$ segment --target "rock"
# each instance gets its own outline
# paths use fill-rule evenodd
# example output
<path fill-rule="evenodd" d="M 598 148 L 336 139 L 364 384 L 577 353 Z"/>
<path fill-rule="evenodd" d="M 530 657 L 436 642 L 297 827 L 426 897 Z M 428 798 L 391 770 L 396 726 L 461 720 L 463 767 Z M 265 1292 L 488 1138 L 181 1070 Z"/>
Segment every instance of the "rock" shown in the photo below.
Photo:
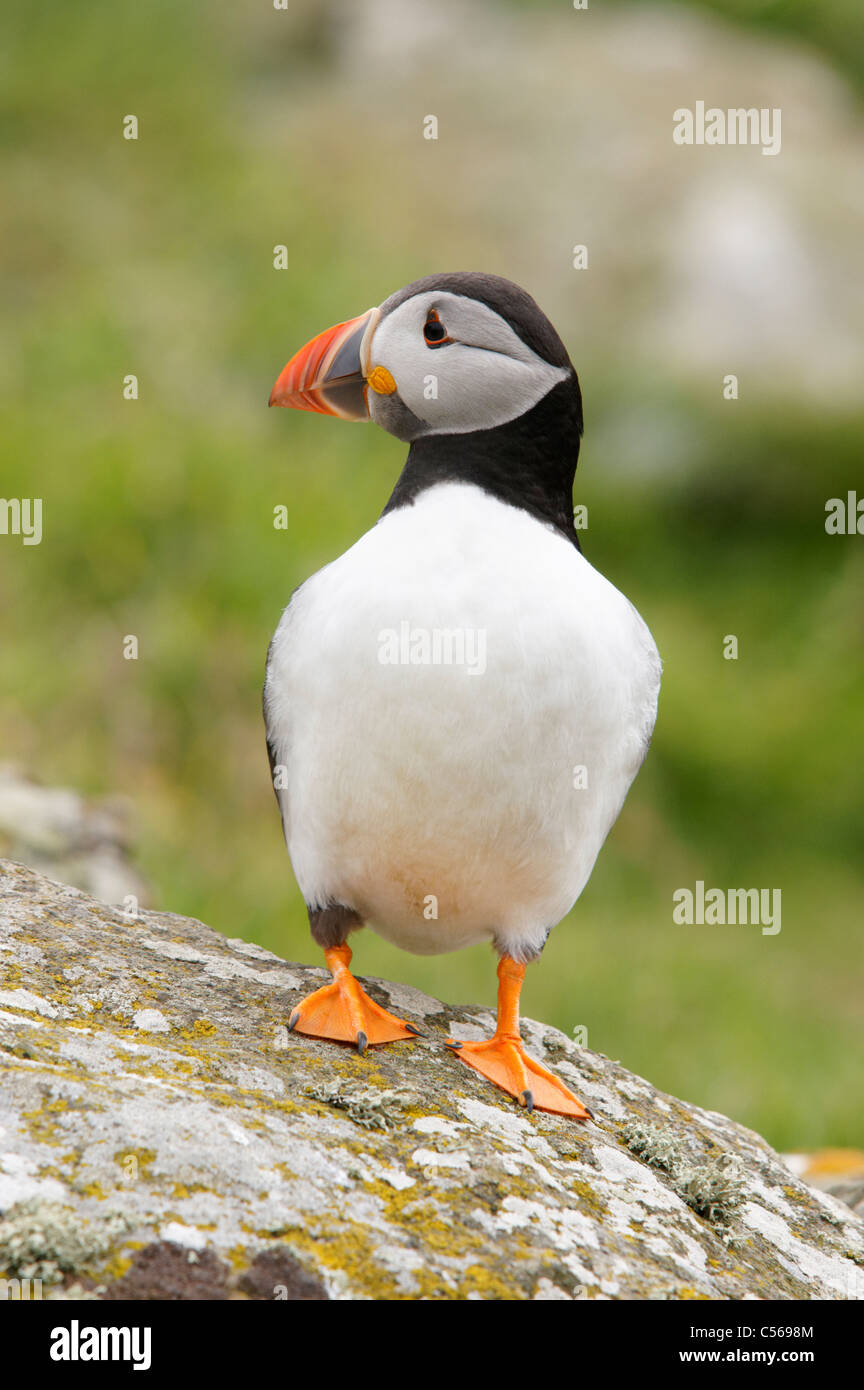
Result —
<path fill-rule="evenodd" d="M 598 1116 L 596 1127 L 523 1111 L 442 1047 L 446 1035 L 492 1027 L 487 1010 L 447 1006 L 405 986 L 367 981 L 373 997 L 409 1016 L 424 1036 L 367 1055 L 286 1033 L 291 1005 L 327 976 L 174 914 L 142 912 L 134 918 L 17 864 L 0 860 L 0 1268 L 8 1280 L 42 1279 L 43 1298 L 168 1299 L 844 1299 L 864 1297 L 864 1226 L 844 1204 L 800 1181 L 760 1137 L 724 1117 L 666 1095 L 601 1054 L 578 1048 L 564 1034 L 526 1019 L 522 1030 L 530 1049 L 572 1083 Z"/>
<path fill-rule="evenodd" d="M 22 862 L 59 881 L 84 890 L 108 902 L 122 904 L 133 898 L 137 905 L 146 905 L 150 896 L 146 885 L 131 862 L 127 803 L 119 797 L 90 803 L 72 789 L 43 786 L 14 764 L 0 765 L 0 853 Z"/>

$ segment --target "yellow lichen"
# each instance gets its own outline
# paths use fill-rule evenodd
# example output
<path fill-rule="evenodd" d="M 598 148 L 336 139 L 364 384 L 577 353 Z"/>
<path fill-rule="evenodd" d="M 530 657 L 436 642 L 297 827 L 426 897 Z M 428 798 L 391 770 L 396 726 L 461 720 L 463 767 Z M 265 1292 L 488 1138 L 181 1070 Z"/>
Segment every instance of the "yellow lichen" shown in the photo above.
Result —
<path fill-rule="evenodd" d="M 133 1168 L 132 1159 L 135 1164 L 134 1172 L 136 1177 L 150 1178 L 149 1170 L 157 1156 L 154 1150 L 142 1148 L 137 1149 L 128 1148 L 114 1154 L 114 1161 L 128 1172 Z"/>
<path fill-rule="evenodd" d="M 105 1200 L 109 1195 L 103 1188 L 98 1180 L 94 1180 L 80 1188 L 82 1195 L 95 1198 L 99 1200 Z"/>
<path fill-rule="evenodd" d="M 132 1265 L 132 1260 L 126 1256 L 119 1254 L 115 1254 L 105 1266 L 102 1272 L 102 1279 L 113 1282 L 119 1280 L 128 1272 Z"/>

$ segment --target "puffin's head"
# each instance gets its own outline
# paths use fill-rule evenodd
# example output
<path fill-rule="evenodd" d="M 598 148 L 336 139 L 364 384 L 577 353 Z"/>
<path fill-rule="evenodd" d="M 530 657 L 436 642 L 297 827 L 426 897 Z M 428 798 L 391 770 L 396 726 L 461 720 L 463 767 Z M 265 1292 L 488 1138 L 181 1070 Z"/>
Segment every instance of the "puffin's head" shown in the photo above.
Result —
<path fill-rule="evenodd" d="M 426 276 L 392 295 L 383 304 L 314 338 L 289 361 L 273 388 L 269 404 L 321 412 L 352 420 L 371 419 L 399 439 L 412 442 L 431 436 L 465 434 L 496 429 L 530 412 L 558 386 L 566 392 L 569 418 L 581 433 L 581 404 L 577 379 L 563 342 L 530 295 L 507 279 L 472 271 Z"/>

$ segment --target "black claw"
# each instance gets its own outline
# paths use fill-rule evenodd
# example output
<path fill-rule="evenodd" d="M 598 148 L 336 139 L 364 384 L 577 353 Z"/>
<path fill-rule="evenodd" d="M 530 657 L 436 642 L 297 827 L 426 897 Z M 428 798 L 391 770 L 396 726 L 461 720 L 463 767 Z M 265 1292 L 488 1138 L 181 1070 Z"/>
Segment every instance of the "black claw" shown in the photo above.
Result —
<path fill-rule="evenodd" d="M 533 1095 L 530 1090 L 526 1090 L 522 1093 L 521 1098 L 526 1109 L 529 1113 L 533 1113 L 534 1104 Z"/>
<path fill-rule="evenodd" d="M 403 1025 L 406 1030 L 412 1034 L 416 1036 L 422 1036 L 420 1030 L 408 1023 L 404 1021 Z"/>
<path fill-rule="evenodd" d="M 461 1041 L 451 1041 L 447 1040 L 444 1045 L 455 1052 L 459 1050 L 463 1045 Z"/>
<path fill-rule="evenodd" d="M 357 1050 L 359 1055 L 362 1056 L 365 1054 L 368 1044 L 368 1039 L 366 1034 L 361 1030 L 357 1035 Z"/>
<path fill-rule="evenodd" d="M 287 1024 L 287 1028 L 289 1032 L 293 1031 L 298 1020 L 299 1010 L 295 1009 L 290 1016 Z"/>
<path fill-rule="evenodd" d="M 590 1119 L 596 1123 L 596 1118 L 593 1112 L 586 1106 L 585 1108 Z M 584 1101 L 583 1104 L 584 1106 Z"/>

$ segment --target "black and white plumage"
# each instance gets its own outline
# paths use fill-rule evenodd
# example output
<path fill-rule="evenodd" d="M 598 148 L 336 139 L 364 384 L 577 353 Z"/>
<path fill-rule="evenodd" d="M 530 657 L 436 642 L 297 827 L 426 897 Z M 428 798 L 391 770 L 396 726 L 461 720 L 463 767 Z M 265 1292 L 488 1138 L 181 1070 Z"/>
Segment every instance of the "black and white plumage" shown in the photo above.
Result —
<path fill-rule="evenodd" d="M 272 401 L 372 420 L 411 445 L 405 466 L 380 520 L 347 552 L 306 581 L 291 598 L 269 648 L 264 704 L 271 763 L 282 769 L 279 801 L 291 860 L 320 942 L 331 949 L 362 923 L 411 952 L 432 955 L 489 939 L 502 957 L 520 966 L 540 954 L 547 935 L 576 902 L 648 748 L 656 713 L 661 664 L 651 634 L 629 601 L 583 558 L 573 525 L 572 490 L 583 420 L 579 383 L 560 338 L 530 296 L 509 281 L 463 272 L 416 281 L 367 314 L 314 341 L 287 365 Z M 518 1091 L 474 1060 L 470 1063 L 524 1099 L 536 1086 Z"/>

